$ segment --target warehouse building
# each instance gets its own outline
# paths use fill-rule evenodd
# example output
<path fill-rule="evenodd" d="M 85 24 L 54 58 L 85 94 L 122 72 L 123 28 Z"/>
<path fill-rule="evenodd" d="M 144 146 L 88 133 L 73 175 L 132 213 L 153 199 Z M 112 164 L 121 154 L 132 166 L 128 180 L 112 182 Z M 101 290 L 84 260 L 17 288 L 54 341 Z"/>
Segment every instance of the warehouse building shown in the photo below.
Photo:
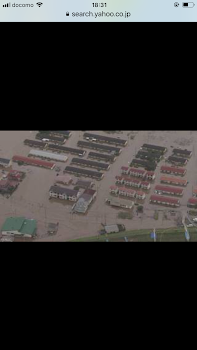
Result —
<path fill-rule="evenodd" d="M 31 150 L 29 153 L 29 157 L 36 157 L 48 160 L 54 160 L 60 162 L 66 162 L 68 159 L 68 157 L 63 155 L 56 154 L 51 152 L 49 152 L 38 150 Z"/>
<path fill-rule="evenodd" d="M 6 219 L 6 220 L 1 229 L 1 232 L 3 236 L 7 236 L 24 237 L 31 238 L 36 236 L 37 228 L 37 224 L 36 220 L 31 219 L 27 219 L 24 217 L 13 217 Z"/>

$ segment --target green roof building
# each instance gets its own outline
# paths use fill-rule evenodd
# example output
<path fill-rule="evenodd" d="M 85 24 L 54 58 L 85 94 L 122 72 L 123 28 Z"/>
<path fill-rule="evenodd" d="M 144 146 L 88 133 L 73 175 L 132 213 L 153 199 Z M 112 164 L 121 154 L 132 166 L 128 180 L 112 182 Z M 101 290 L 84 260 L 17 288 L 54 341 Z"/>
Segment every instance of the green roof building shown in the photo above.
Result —
<path fill-rule="evenodd" d="M 36 234 L 37 228 L 37 224 L 36 220 L 31 219 L 27 219 L 23 217 L 13 217 L 6 219 L 6 220 L 1 229 L 1 232 L 3 236 L 10 235 L 25 237 L 34 237 Z"/>

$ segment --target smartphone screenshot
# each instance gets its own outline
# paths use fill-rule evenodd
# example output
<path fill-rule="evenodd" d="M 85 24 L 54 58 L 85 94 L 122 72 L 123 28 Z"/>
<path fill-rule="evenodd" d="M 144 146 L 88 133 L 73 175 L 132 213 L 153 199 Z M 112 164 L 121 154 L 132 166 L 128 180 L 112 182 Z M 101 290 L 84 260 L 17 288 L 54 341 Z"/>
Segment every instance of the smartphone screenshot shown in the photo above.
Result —
<path fill-rule="evenodd" d="M 197 0 L 187 2 L 170 0 L 110 0 L 102 1 L 82 0 L 54 0 L 30 1 L 26 0 L 12 1 L 0 0 L 0 22 L 196 22 L 197 18 Z"/>

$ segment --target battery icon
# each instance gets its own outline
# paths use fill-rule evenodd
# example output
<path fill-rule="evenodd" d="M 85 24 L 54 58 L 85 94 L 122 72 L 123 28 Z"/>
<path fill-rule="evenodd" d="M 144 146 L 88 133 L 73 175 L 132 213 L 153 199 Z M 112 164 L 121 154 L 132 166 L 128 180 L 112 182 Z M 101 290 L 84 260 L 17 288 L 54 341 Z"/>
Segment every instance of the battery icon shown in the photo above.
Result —
<path fill-rule="evenodd" d="M 183 2 L 182 5 L 182 7 L 187 8 L 192 8 L 196 5 L 192 2 Z"/>

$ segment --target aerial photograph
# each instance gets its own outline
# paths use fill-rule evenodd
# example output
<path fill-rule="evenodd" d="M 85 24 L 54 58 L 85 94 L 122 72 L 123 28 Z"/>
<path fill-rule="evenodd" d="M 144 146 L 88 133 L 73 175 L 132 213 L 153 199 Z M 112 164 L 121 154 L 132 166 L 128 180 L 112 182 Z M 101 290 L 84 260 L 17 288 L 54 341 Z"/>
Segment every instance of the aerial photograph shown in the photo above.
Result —
<path fill-rule="evenodd" d="M 0 242 L 113 242 L 125 243 L 144 242 L 197 242 L 197 131 L 179 130 L 106 130 L 102 131 L 42 130 L 2 131 L 0 133 Z"/>

